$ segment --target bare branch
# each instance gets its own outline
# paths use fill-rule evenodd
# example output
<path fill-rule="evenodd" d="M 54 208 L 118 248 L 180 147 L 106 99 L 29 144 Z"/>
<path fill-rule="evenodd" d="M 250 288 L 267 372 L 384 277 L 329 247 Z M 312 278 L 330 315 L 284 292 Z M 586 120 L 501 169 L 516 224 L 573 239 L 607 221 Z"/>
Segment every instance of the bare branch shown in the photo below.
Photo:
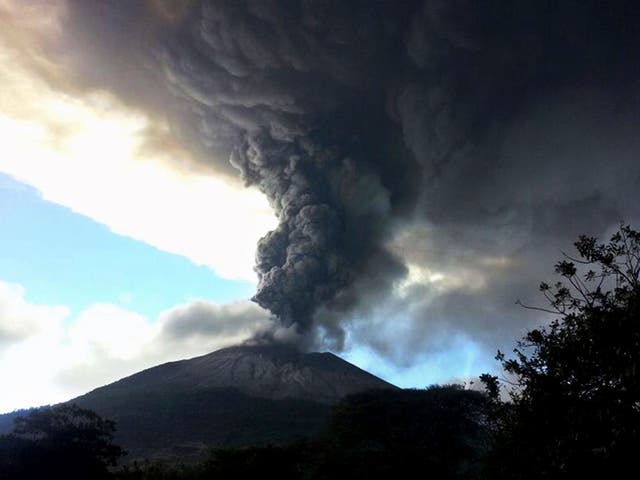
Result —
<path fill-rule="evenodd" d="M 518 300 L 514 303 L 526 309 L 540 311 L 548 313 L 555 315 L 562 315 L 563 313 L 564 312 L 551 310 L 540 307 L 530 306 L 523 303 L 519 300 Z"/>

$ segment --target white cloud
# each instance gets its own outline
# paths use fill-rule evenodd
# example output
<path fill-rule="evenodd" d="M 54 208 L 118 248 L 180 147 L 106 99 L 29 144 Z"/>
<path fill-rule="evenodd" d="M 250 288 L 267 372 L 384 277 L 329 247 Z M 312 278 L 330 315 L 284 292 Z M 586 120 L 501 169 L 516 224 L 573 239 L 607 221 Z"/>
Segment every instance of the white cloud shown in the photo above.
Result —
<path fill-rule="evenodd" d="M 0 157 L 0 171 L 38 189 L 46 200 L 62 205 L 106 225 L 114 232 L 137 239 L 165 251 L 185 256 L 197 264 L 209 266 L 222 277 L 256 280 L 253 268 L 256 241 L 277 223 L 265 197 L 258 192 L 226 180 L 179 167 L 194 164 L 189 152 L 182 148 L 162 121 L 127 106 L 110 94 L 99 91 L 67 94 L 55 86 L 63 84 L 66 73 L 61 66 L 53 63 L 38 49 L 40 43 L 58 34 L 55 21 L 30 22 L 27 14 L 32 2 L 18 3 L 5 0 L 0 5 L 0 91 L 0 136 L 3 140 L 3 153 Z"/>
<path fill-rule="evenodd" d="M 73 323 L 68 332 L 70 344 L 78 349 L 77 354 L 83 357 L 97 354 L 104 357 L 125 360 L 130 360 L 139 355 L 141 347 L 152 341 L 156 329 L 149 322 L 145 317 L 139 314 L 125 310 L 110 304 L 96 304 L 83 311 Z"/>
<path fill-rule="evenodd" d="M 69 311 L 66 307 L 58 306 L 43 306 L 30 304 L 25 301 L 23 288 L 18 285 L 0 282 L 0 348 L 4 343 L 19 341 L 29 337 L 50 336 L 56 336 L 56 330 L 61 321 L 68 315 Z"/>
<path fill-rule="evenodd" d="M 68 308 L 61 306 L 38 305 L 30 303 L 24 298 L 24 289 L 20 286 L 0 281 L 0 382 L 3 392 L 0 398 L 0 412 L 68 400 L 98 387 L 157 364 L 204 354 L 243 341 L 268 323 L 267 313 L 248 300 L 222 305 L 200 300 L 177 306 L 160 314 L 157 320 L 108 304 L 96 304 L 84 310 L 73 319 Z"/>
<path fill-rule="evenodd" d="M 0 383 L 2 387 L 2 395 L 0 395 L 0 412 L 8 409 L 32 405 L 41 393 L 42 386 L 46 384 L 51 373 L 51 363 L 42 357 L 45 351 L 48 357 L 59 359 L 55 347 L 61 344 L 64 336 L 63 321 L 69 314 L 69 309 L 61 306 L 38 305 L 27 302 L 24 297 L 24 289 L 18 285 L 0 282 Z M 59 399 L 59 392 L 52 388 L 47 394 L 46 402 Z"/>

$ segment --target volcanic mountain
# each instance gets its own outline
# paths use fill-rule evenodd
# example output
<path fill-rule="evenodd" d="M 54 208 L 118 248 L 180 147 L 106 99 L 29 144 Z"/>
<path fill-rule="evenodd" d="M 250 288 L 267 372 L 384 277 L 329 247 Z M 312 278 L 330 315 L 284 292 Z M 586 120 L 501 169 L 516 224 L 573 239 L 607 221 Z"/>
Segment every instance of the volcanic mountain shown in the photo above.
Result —
<path fill-rule="evenodd" d="M 312 401 L 331 405 L 346 395 L 364 390 L 378 388 L 390 388 L 390 384 L 330 353 L 303 353 L 291 347 L 279 346 L 237 346 L 222 349 L 200 357 L 163 364 L 143 371 L 91 392 L 75 401 L 92 401 L 106 395 L 144 391 L 149 392 L 168 389 L 187 390 L 231 388 L 250 396 L 274 400 L 295 399 Z"/>
<path fill-rule="evenodd" d="M 94 390 L 69 402 L 93 410 L 103 417 L 114 420 L 118 426 L 114 441 L 129 451 L 128 459 L 178 456 L 182 458 L 199 455 L 207 447 L 223 447 L 286 442 L 316 434 L 325 425 L 332 406 L 346 395 L 372 389 L 396 388 L 390 384 L 330 353 L 304 353 L 290 347 L 278 346 L 237 346 L 219 350 L 203 356 L 159 365 Z"/>

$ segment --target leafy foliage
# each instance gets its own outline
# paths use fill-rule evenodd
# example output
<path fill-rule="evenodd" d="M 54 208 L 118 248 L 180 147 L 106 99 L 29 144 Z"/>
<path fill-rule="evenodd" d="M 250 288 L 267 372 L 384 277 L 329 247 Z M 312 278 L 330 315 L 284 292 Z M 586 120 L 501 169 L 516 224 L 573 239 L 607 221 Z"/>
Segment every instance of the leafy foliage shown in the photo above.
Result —
<path fill-rule="evenodd" d="M 622 224 L 619 230 L 607 243 L 601 243 L 594 237 L 581 236 L 575 244 L 578 258 L 567 256 L 555 265 L 555 272 L 563 278 L 553 285 L 542 283 L 539 288 L 549 303 L 549 308 L 528 307 L 549 312 L 557 316 L 547 327 L 531 330 L 517 345 L 511 358 L 498 351 L 497 357 L 510 380 L 509 403 L 499 402 L 499 380 L 488 375 L 482 377 L 493 400 L 493 426 L 497 441 L 490 465 L 492 476 L 514 478 L 571 478 L 579 476 L 609 475 L 632 464 L 640 442 L 640 233 Z"/>
<path fill-rule="evenodd" d="M 53 407 L 34 410 L 24 417 L 20 416 L 15 419 L 13 433 L 0 437 L 0 471 L 6 474 L 8 478 L 16 479 L 47 478 L 53 476 L 67 479 L 108 478 L 108 466 L 113 466 L 124 453 L 120 448 L 112 443 L 112 433 L 116 430 L 113 422 L 103 419 L 93 412 L 74 405 L 60 405 Z"/>
<path fill-rule="evenodd" d="M 348 397 L 335 409 L 329 431 L 331 440 L 333 461 L 341 463 L 339 472 L 352 471 L 354 478 L 374 478 L 392 475 L 408 475 L 417 468 L 427 468 L 436 478 L 465 478 L 486 447 L 485 428 L 486 397 L 481 392 L 466 390 L 459 385 L 431 386 L 424 390 L 393 390 L 363 393 Z"/>

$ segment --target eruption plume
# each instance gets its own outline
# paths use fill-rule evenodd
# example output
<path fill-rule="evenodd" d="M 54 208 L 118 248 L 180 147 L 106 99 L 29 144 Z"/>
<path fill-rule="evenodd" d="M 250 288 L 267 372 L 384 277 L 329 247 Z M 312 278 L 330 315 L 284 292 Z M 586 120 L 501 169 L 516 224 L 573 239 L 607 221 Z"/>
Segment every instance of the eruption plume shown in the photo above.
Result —
<path fill-rule="evenodd" d="M 426 261 L 442 265 L 455 248 L 481 252 L 486 261 L 476 263 L 491 283 L 507 277 L 505 258 L 539 240 L 576 233 L 557 227 L 562 210 L 593 198 L 592 186 L 604 182 L 597 169 L 596 145 L 585 156 L 567 155 L 554 164 L 557 152 L 543 142 L 551 136 L 539 127 L 581 111 L 580 123 L 612 126 L 637 124 L 637 53 L 640 42 L 637 2 L 570 1 L 556 3 L 540 2 L 417 0 L 207 0 L 188 2 L 184 8 L 167 10 L 165 2 L 147 2 L 152 12 L 164 4 L 151 29 L 138 28 L 149 23 L 148 9 L 120 0 L 100 3 L 73 1 L 76 25 L 117 47 L 124 34 L 137 38 L 137 51 L 119 51 L 121 64 L 130 66 L 130 79 L 117 85 L 95 74 L 95 79 L 132 101 L 158 109 L 169 104 L 174 128 L 204 152 L 203 162 L 224 171 L 216 159 L 229 159 L 247 185 L 256 186 L 268 197 L 280 224 L 260 240 L 255 258 L 259 284 L 253 300 L 273 314 L 276 329 L 283 327 L 307 339 L 321 331 L 339 346 L 344 336 L 343 320 L 353 308 L 385 298 L 412 267 L 424 267 Z M 631 155 L 621 154 L 610 160 L 628 176 L 614 188 L 603 184 L 593 212 L 627 211 L 627 218 L 637 214 L 623 199 L 634 192 L 640 173 Z M 446 251 L 442 259 L 420 253 L 415 245 L 391 248 L 399 232 L 416 225 L 444 232 L 452 225 L 465 233 L 464 246 L 431 235 L 432 248 Z M 628 145 L 635 152 L 637 136 L 627 128 L 601 128 L 602 145 Z M 559 208 L 549 209 L 547 196 L 535 187 L 556 176 L 563 187 L 553 194 Z M 559 137 L 576 152 L 585 146 L 567 125 L 558 124 Z M 464 315 L 449 307 L 461 303 L 441 296 L 445 321 L 463 322 Z M 136 85 L 136 64 L 148 66 L 140 85 L 161 85 L 155 97 Z M 114 53 L 94 48 L 95 62 Z M 578 170 L 590 178 L 580 183 L 570 181 Z M 536 158 L 530 145 L 541 145 L 545 153 Z M 463 295 L 449 286 L 448 296 Z M 97 19 L 95 11 L 110 12 Z M 508 285 L 524 285 L 519 278 Z M 418 304 L 414 297 L 402 301 Z"/>
<path fill-rule="evenodd" d="M 389 153 L 370 147 L 372 134 L 389 137 L 394 128 L 384 114 L 386 71 L 379 66 L 393 63 L 393 46 L 400 40 L 398 15 L 385 15 L 392 5 L 382 3 L 371 8 L 369 2 L 337 2 L 305 5 L 294 2 L 213 2 L 204 4 L 188 29 L 196 34 L 187 42 L 168 42 L 161 58 L 174 91 L 195 104 L 203 133 L 214 144 L 229 146 L 232 162 L 248 185 L 256 185 L 267 195 L 279 219 L 279 227 L 260 240 L 256 256 L 256 270 L 260 278 L 254 301 L 273 313 L 282 327 L 294 326 L 298 334 L 310 331 L 317 308 L 342 299 L 371 264 L 401 273 L 404 267 L 381 245 L 402 192 L 398 180 L 388 173 L 391 168 L 402 167 L 402 159 L 389 159 Z M 359 28 L 352 28 L 351 19 L 358 19 Z"/>

